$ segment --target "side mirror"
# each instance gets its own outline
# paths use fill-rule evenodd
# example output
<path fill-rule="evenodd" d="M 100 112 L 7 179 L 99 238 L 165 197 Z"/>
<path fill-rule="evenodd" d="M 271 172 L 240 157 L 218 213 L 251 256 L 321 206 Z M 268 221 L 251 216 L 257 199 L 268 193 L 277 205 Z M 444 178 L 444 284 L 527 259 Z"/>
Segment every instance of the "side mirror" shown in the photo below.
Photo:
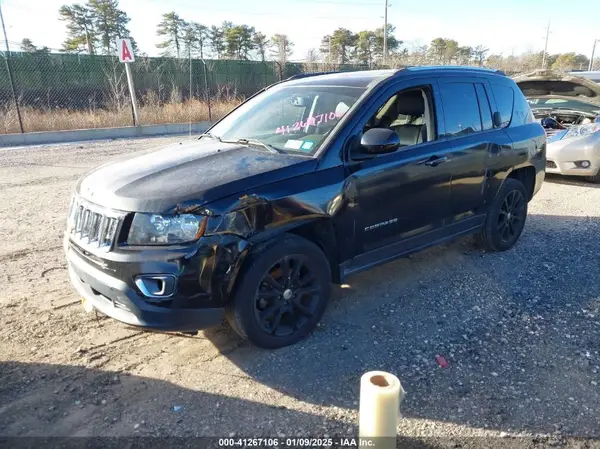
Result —
<path fill-rule="evenodd" d="M 400 146 L 400 140 L 398 135 L 392 130 L 385 128 L 372 128 L 363 134 L 360 143 L 362 151 L 373 155 L 391 153 L 396 151 Z"/>
<path fill-rule="evenodd" d="M 502 127 L 503 121 L 501 115 L 498 111 L 497 111 L 493 113 L 493 124 L 495 128 L 497 128 Z"/>

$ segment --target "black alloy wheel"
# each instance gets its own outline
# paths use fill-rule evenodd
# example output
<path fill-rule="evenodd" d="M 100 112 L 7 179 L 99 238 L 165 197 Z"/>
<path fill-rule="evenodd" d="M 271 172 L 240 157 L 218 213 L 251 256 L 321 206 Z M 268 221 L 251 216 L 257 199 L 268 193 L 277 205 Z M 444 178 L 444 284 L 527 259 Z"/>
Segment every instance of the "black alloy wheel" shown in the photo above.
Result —
<path fill-rule="evenodd" d="M 319 294 L 321 290 L 318 279 L 305 263 L 307 256 L 299 255 L 289 255 L 276 262 L 264 275 L 255 294 L 254 309 L 255 317 L 260 327 L 266 332 L 272 335 L 281 337 L 291 335 L 304 326 L 315 313 L 319 302 Z"/>
<path fill-rule="evenodd" d="M 518 190 L 512 190 L 503 200 L 498 217 L 498 224 L 497 228 L 502 242 L 507 243 L 513 240 L 517 235 L 521 233 L 523 221 L 525 220 L 526 211 L 525 206 L 526 202 L 522 193 Z"/>
<path fill-rule="evenodd" d="M 226 307 L 225 315 L 232 328 L 243 338 L 260 347 L 273 349 L 294 344 L 306 337 L 313 331 L 325 311 L 331 291 L 331 265 L 323 251 L 314 243 L 302 237 L 291 234 L 284 234 L 271 240 L 256 246 L 248 256 L 235 282 L 235 291 L 233 299 Z"/>
<path fill-rule="evenodd" d="M 507 178 L 489 206 L 485 223 L 479 235 L 479 240 L 486 250 L 493 251 L 505 251 L 513 247 L 520 237 L 526 223 L 529 196 L 522 182 L 514 178 Z"/>

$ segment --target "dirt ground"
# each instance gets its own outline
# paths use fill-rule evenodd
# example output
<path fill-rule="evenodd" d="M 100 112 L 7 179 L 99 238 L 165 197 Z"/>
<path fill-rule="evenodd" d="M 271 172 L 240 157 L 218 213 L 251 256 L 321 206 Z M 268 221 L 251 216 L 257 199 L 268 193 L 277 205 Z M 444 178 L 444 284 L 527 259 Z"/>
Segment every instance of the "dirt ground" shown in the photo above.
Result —
<path fill-rule="evenodd" d="M 310 338 L 294 346 L 275 351 L 257 349 L 244 342 L 225 326 L 188 336 L 143 332 L 103 317 L 85 313 L 69 283 L 61 241 L 70 195 L 76 179 L 90 168 L 117 157 L 147 151 L 184 138 L 157 138 L 0 150 L 0 342 L 0 436 L 224 436 L 355 435 L 357 431 L 359 379 L 363 372 L 378 368 L 398 375 L 406 391 L 398 433 L 412 443 L 435 437 L 445 441 L 461 439 L 488 443 L 514 436 L 533 443 L 543 434 L 561 441 L 568 437 L 600 437 L 600 187 L 572 179 L 550 178 L 531 204 L 525 231 L 518 246 L 503 254 L 482 252 L 469 237 L 351 277 L 346 285 L 336 289 L 322 324 Z M 436 355 L 443 355 L 450 364 L 445 370 L 436 364 Z"/>

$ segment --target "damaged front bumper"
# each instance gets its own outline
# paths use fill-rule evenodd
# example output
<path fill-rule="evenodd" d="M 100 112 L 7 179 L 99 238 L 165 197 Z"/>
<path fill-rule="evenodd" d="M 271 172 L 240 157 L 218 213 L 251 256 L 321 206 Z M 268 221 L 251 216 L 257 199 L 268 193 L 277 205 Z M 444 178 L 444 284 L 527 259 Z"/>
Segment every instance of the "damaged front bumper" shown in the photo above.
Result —
<path fill-rule="evenodd" d="M 83 248 L 66 236 L 64 242 L 70 279 L 77 292 L 95 309 L 112 318 L 130 325 L 164 331 L 194 331 L 220 324 L 223 319 L 224 308 L 230 299 L 236 279 L 250 245 L 244 239 L 229 235 L 202 238 L 192 245 L 179 247 L 133 248 L 119 248 L 107 253 L 95 253 Z M 165 289 L 147 288 L 139 279 L 168 279 Z"/>

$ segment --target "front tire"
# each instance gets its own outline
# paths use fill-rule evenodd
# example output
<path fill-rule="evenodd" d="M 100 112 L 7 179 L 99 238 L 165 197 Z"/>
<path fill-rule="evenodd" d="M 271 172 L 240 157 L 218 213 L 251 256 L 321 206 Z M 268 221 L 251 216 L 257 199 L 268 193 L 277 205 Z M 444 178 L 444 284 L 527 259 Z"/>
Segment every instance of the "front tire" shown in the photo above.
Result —
<path fill-rule="evenodd" d="M 597 174 L 593 176 L 586 176 L 585 179 L 590 182 L 597 184 L 600 184 L 600 169 Z"/>
<path fill-rule="evenodd" d="M 528 200 L 528 194 L 523 184 L 519 181 L 513 178 L 507 178 L 489 208 L 485 224 L 479 236 L 479 240 L 488 251 L 505 251 L 513 247 L 518 240 L 523 230 L 527 216 Z"/>
<path fill-rule="evenodd" d="M 250 255 L 237 283 L 233 300 L 226 309 L 226 318 L 234 330 L 243 338 L 260 347 L 274 349 L 294 344 L 309 335 L 316 326 L 325 311 L 331 290 L 331 272 L 329 262 L 318 246 L 303 238 L 290 234 L 286 235 L 255 249 Z"/>

